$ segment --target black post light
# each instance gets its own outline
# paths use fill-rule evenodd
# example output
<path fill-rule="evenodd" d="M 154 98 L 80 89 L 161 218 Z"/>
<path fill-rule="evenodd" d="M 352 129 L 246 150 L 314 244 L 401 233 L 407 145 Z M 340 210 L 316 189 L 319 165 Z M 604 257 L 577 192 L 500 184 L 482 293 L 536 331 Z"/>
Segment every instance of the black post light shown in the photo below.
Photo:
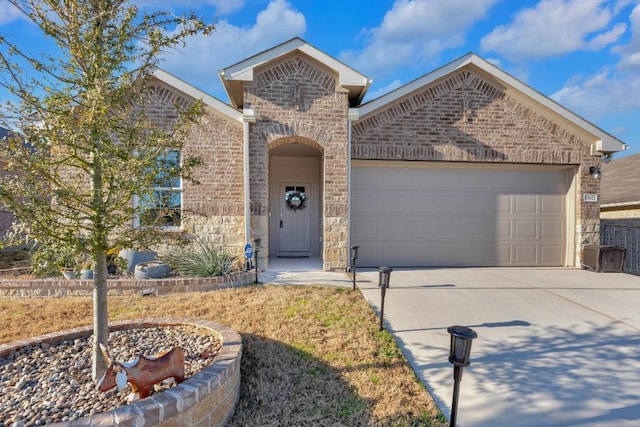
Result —
<path fill-rule="evenodd" d="M 356 262 L 358 258 L 358 251 L 359 247 L 358 245 L 354 245 L 350 247 L 351 266 L 353 277 L 353 290 L 356 290 Z"/>
<path fill-rule="evenodd" d="M 379 272 L 379 285 L 378 285 L 381 289 L 381 303 L 380 326 L 380 331 L 384 330 L 383 326 L 384 310 L 384 305 L 386 290 L 389 286 L 390 282 L 390 275 L 393 270 L 388 267 L 380 267 Z"/>
<path fill-rule="evenodd" d="M 450 427 L 455 427 L 456 423 L 459 391 L 459 386 L 462 378 L 463 368 L 470 365 L 470 356 L 472 340 L 477 338 L 477 333 L 468 327 L 460 326 L 450 326 L 447 330 L 451 337 L 449 361 L 454 365 L 454 387 L 453 398 L 450 421 Z"/>

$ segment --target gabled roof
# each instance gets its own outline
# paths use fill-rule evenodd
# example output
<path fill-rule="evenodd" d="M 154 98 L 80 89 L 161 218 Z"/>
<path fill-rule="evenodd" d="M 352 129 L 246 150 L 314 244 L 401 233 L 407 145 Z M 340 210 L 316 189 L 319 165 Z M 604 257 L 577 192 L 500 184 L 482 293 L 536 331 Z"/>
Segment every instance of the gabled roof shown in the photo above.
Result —
<path fill-rule="evenodd" d="M 634 154 L 616 159 L 602 165 L 602 174 L 600 196 L 601 207 L 619 207 L 640 204 L 640 154 Z"/>
<path fill-rule="evenodd" d="M 313 59 L 338 74 L 338 84 L 349 92 L 349 99 L 352 106 L 359 105 L 371 83 L 370 79 L 332 57 L 312 46 L 300 38 L 294 38 L 288 41 L 219 71 L 219 75 L 233 106 L 237 108 L 242 108 L 244 103 L 242 83 L 253 81 L 255 69 L 270 62 L 294 53 L 299 52 Z"/>
<path fill-rule="evenodd" d="M 207 106 L 211 108 L 217 113 L 228 119 L 236 121 L 242 121 L 244 117 L 242 113 L 219 100 L 199 90 L 178 78 L 161 69 L 157 69 L 153 74 L 155 78 L 193 98 L 200 100 Z"/>
<path fill-rule="evenodd" d="M 623 142 L 599 128 L 517 79 L 473 53 L 470 53 L 395 90 L 362 105 L 359 110 L 361 120 L 381 109 L 400 101 L 415 92 L 463 68 L 469 68 L 480 73 L 501 85 L 506 93 L 524 104 L 529 106 L 552 121 L 592 141 L 592 155 L 608 154 L 624 150 L 628 147 Z"/>

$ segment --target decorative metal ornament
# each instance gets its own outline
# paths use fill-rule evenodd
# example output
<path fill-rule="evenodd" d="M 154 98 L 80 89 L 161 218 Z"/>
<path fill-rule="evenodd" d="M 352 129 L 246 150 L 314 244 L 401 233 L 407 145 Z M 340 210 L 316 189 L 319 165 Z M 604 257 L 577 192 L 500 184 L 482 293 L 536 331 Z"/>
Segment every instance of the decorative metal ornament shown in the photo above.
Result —
<path fill-rule="evenodd" d="M 294 212 L 300 210 L 304 209 L 306 206 L 305 202 L 307 198 L 306 193 L 298 191 L 287 191 L 285 194 L 285 199 L 287 207 Z"/>

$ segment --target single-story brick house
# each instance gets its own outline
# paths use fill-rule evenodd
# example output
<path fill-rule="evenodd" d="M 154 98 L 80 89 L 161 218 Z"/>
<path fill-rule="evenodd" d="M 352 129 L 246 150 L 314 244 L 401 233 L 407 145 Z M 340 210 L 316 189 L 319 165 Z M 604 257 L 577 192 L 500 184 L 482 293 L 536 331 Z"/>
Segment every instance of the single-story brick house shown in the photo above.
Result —
<path fill-rule="evenodd" d="M 260 241 L 260 265 L 264 267 L 270 257 L 319 257 L 325 270 L 343 270 L 349 263 L 349 246 L 360 245 L 358 266 L 579 266 L 583 245 L 599 243 L 599 181 L 589 174 L 601 166 L 601 158 L 624 149 L 625 144 L 476 55 L 466 55 L 375 100 L 362 102 L 372 80 L 300 39 L 295 38 L 218 72 L 230 100 L 227 104 L 160 70 L 155 73 L 158 100 L 154 112 L 170 116 L 174 105 L 202 98 L 207 112 L 185 146 L 183 155 L 197 155 L 205 162 L 196 175 L 199 184 L 179 182 L 174 200 L 182 215 L 174 226 L 240 254 L 246 242 Z"/>
<path fill-rule="evenodd" d="M 202 98 L 210 112 L 185 148 L 186 153 L 199 155 L 205 162 L 198 186 L 185 183 L 182 189 L 183 229 L 236 251 L 259 238 L 263 266 L 268 257 L 320 257 L 326 270 L 344 269 L 349 263 L 349 245 L 360 245 L 358 266 L 579 266 L 582 245 L 599 243 L 599 181 L 589 174 L 601 166 L 601 157 L 625 149 L 625 144 L 472 53 L 467 55 L 371 102 L 362 103 L 371 80 L 297 37 L 218 72 L 230 99 L 228 105 L 159 70 L 156 76 L 166 90 L 167 106 L 176 101 L 171 97 Z M 303 209 L 297 208 L 299 193 L 304 193 Z"/>
<path fill-rule="evenodd" d="M 600 201 L 601 211 L 601 219 L 616 220 L 634 219 L 640 225 L 640 154 L 635 154 L 616 159 L 602 165 L 601 197 Z"/>

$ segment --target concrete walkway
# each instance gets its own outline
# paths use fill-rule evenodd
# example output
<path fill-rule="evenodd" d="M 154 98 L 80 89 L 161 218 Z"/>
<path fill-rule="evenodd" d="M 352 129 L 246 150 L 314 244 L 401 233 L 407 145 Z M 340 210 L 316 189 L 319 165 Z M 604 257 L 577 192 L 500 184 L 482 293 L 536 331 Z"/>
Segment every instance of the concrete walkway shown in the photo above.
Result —
<path fill-rule="evenodd" d="M 464 370 L 458 413 L 458 425 L 471 427 L 500 426 L 640 426 L 640 277 L 624 274 L 609 273 L 601 274 L 575 269 L 468 268 L 456 269 L 397 270 L 392 273 L 385 303 L 385 327 L 393 333 L 419 378 L 426 386 L 445 415 L 449 417 L 453 386 L 453 368 L 448 361 L 449 339 L 447 327 L 458 324 L 470 327 L 479 334 L 472 347 L 471 366 Z M 289 279 L 298 284 L 325 284 L 351 288 L 351 279 L 344 273 L 323 272 L 319 269 L 305 272 L 275 264 L 279 272 L 271 271 L 272 283 L 284 283 Z M 379 313 L 380 295 L 377 270 L 358 271 L 358 285 L 370 305 Z"/>

